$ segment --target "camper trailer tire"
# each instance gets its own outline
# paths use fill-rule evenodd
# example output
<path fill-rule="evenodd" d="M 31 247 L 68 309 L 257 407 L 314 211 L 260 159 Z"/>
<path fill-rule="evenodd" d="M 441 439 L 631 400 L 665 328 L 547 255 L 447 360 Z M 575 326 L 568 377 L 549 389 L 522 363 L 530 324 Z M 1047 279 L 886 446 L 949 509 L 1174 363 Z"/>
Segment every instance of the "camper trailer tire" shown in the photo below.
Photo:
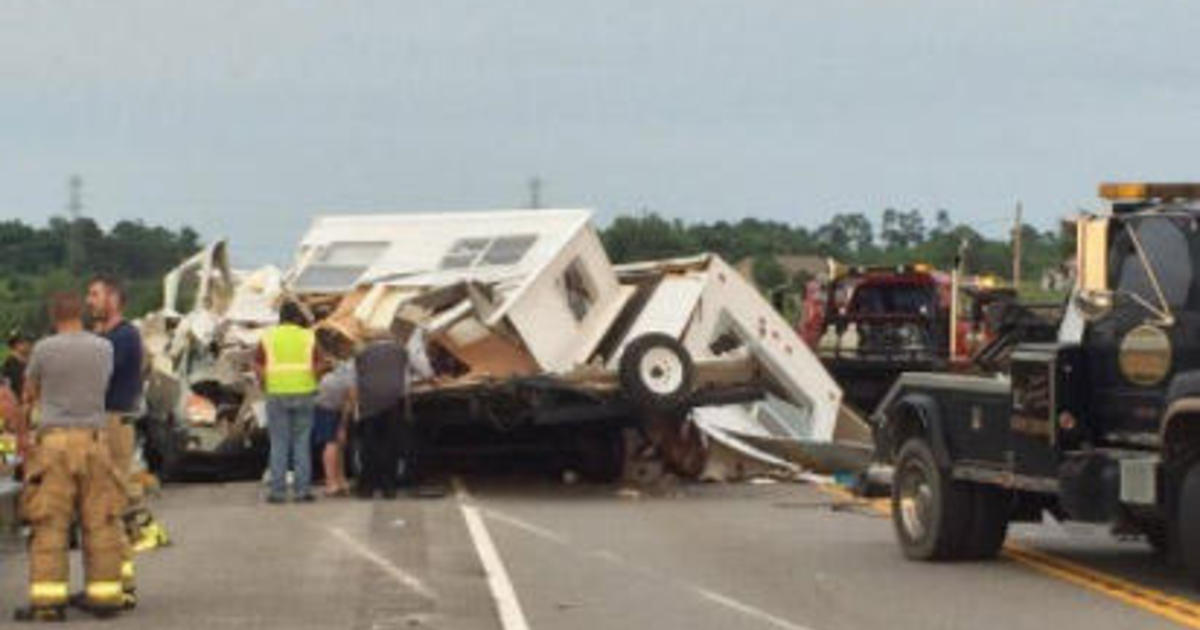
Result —
<path fill-rule="evenodd" d="M 619 368 L 619 379 L 625 395 L 638 407 L 645 410 L 660 412 L 678 411 L 686 405 L 693 383 L 695 367 L 690 354 L 678 339 L 664 333 L 650 333 L 638 337 L 629 343 L 621 358 Z"/>

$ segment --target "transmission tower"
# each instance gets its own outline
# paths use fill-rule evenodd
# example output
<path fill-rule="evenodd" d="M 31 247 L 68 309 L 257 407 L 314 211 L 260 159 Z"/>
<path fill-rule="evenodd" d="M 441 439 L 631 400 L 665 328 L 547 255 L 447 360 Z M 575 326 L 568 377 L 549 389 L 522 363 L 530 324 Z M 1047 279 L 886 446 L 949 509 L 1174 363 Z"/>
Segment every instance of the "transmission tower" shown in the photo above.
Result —
<path fill-rule="evenodd" d="M 73 174 L 68 181 L 68 200 L 67 209 L 69 224 L 68 223 L 67 260 L 68 268 L 74 271 L 81 268 L 85 253 L 82 238 L 81 223 L 83 207 L 82 198 L 83 179 L 77 174 Z"/>
<path fill-rule="evenodd" d="M 542 183 L 543 183 L 541 179 L 535 176 L 529 180 L 529 207 L 533 209 L 538 209 L 542 207 L 541 197 Z"/>

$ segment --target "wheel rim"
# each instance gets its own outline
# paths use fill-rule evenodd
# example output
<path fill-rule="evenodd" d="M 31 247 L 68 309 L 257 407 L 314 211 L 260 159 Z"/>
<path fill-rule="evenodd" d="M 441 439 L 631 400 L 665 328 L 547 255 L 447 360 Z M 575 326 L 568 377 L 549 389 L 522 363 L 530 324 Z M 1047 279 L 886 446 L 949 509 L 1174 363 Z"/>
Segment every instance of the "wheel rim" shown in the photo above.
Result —
<path fill-rule="evenodd" d="M 660 395 L 669 395 L 678 391 L 682 385 L 684 377 L 684 364 L 678 355 L 669 349 L 660 347 L 647 350 L 639 362 L 639 373 L 642 382 L 650 392 Z"/>
<path fill-rule="evenodd" d="M 927 532 L 933 500 L 933 492 L 930 481 L 923 468 L 918 465 L 911 464 L 905 468 L 899 487 L 898 513 L 903 527 L 909 538 L 915 541 L 923 539 Z"/>

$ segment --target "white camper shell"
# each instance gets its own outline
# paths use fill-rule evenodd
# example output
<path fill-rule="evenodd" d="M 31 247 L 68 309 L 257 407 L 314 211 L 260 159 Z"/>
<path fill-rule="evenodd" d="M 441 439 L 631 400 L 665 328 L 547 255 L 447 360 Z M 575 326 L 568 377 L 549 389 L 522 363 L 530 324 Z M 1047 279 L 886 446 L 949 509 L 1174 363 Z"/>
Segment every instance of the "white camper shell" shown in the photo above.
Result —
<path fill-rule="evenodd" d="M 418 330 L 433 355 L 447 357 L 458 369 L 417 387 L 417 402 L 442 424 L 492 422 L 486 410 L 500 390 L 513 398 L 505 408 L 533 424 L 561 424 L 571 419 L 610 420 L 689 418 L 704 434 L 725 445 L 731 441 L 782 468 L 795 467 L 794 448 L 771 449 L 776 442 L 831 442 L 840 432 L 865 445 L 869 440 L 861 426 L 847 433 L 839 388 L 787 322 L 731 267 L 714 255 L 613 266 L 585 210 L 561 209 L 318 217 L 301 241 L 295 265 L 285 279 L 290 291 L 317 305 L 325 298 L 330 310 L 319 326 L 327 334 L 353 341 L 383 331 Z M 511 411 L 526 400 L 535 400 L 551 408 Z M 508 417 L 502 423 L 508 429 L 522 423 Z M 563 391 L 546 395 L 547 381 Z M 534 382 L 542 394 L 529 394 Z"/>
<path fill-rule="evenodd" d="M 388 316 L 404 302 L 399 296 L 415 297 L 434 288 L 466 282 L 490 288 L 490 296 L 475 296 L 473 318 L 483 327 L 507 326 L 520 337 L 530 355 L 542 371 L 563 371 L 583 362 L 632 293 L 619 287 L 614 270 L 590 221 L 590 212 L 579 210 L 511 211 L 343 216 L 318 217 L 301 241 L 296 264 L 288 279 L 290 289 L 297 294 L 345 293 L 364 287 L 378 287 L 376 295 L 389 294 L 399 299 L 386 300 L 384 317 L 374 313 L 376 325 L 391 326 Z M 457 332 L 469 341 L 471 330 Z M 370 315 L 360 322 L 370 329 Z"/>

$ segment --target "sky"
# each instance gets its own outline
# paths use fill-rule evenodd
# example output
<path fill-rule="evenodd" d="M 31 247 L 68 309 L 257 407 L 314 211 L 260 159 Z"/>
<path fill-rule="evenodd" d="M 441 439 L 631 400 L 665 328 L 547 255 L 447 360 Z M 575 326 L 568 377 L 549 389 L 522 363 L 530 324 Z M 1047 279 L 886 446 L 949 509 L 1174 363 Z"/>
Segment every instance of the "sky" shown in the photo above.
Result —
<path fill-rule="evenodd" d="M 525 206 L 531 176 L 542 179 L 545 206 L 594 208 L 602 226 L 619 213 L 647 210 L 693 222 L 759 217 L 815 226 L 839 212 L 864 212 L 877 221 L 883 208 L 949 210 L 952 217 L 994 236 L 1003 233 L 1019 199 L 1028 221 L 1046 229 L 1079 207 L 1093 207 L 1097 183 L 1113 179 L 1200 180 L 1200 57 L 1192 48 L 1200 4 L 1188 1 L 1016 0 L 751 0 L 305 1 L 9 0 L 0 14 L 0 217 L 40 223 L 64 210 L 70 173 L 84 177 L 84 212 L 106 226 L 124 218 L 197 229 L 206 239 L 228 237 L 238 263 L 286 262 L 312 216 L 323 213 L 421 211 Z"/>

